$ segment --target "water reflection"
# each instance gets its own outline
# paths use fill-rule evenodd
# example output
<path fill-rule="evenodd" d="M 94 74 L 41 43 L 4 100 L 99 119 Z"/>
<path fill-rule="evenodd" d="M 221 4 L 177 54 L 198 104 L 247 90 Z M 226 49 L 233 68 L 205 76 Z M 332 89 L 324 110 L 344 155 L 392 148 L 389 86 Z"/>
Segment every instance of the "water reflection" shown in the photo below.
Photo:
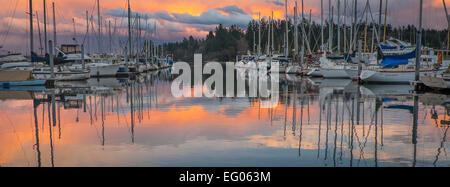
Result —
<path fill-rule="evenodd" d="M 84 82 L 59 83 L 59 89 L 29 88 L 25 90 L 0 90 L 0 122 L 0 166 L 7 166 L 181 166 L 327 166 L 331 167 L 436 166 L 450 166 L 450 161 L 446 152 L 449 146 L 446 141 L 449 125 L 449 96 L 430 93 L 414 95 L 410 86 L 364 85 L 360 86 L 348 80 L 327 80 L 280 76 L 280 101 L 271 107 L 262 107 L 263 98 L 172 98 L 170 91 L 172 77 L 169 71 L 160 71 L 139 76 L 134 80 L 110 78 L 106 79 L 94 79 Z"/>

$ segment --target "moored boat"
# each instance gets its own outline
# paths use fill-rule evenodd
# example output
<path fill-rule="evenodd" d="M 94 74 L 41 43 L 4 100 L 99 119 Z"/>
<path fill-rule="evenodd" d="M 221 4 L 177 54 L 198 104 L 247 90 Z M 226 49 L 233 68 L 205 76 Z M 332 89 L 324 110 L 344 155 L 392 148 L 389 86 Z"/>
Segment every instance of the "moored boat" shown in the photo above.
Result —
<path fill-rule="evenodd" d="M 425 75 L 421 77 L 421 80 L 424 85 L 430 88 L 435 89 L 450 89 L 450 68 L 448 69 L 444 73 L 438 74 L 439 73 Z"/>
<path fill-rule="evenodd" d="M 32 73 L 31 71 L 23 70 L 1 70 L 0 73 L 0 86 L 3 87 L 7 87 L 28 86 L 41 86 L 46 85 L 47 80 L 37 80 L 33 78 Z"/>

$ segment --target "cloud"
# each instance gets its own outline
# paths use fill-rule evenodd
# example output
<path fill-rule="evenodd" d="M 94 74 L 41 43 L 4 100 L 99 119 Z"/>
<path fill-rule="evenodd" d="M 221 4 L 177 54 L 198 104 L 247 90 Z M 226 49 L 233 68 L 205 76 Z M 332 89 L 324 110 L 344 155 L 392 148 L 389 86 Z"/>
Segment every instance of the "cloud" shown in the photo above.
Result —
<path fill-rule="evenodd" d="M 242 26 L 246 26 L 250 20 L 254 19 L 240 8 L 234 5 L 215 9 L 209 9 L 208 11 L 204 12 L 197 16 L 186 13 L 169 13 L 164 11 L 160 11 L 152 13 L 148 12 L 132 12 L 132 15 L 139 15 L 144 19 L 148 18 L 153 19 L 163 20 L 171 22 L 187 24 L 208 25 L 216 25 L 221 24 L 227 26 L 235 25 Z M 106 14 L 115 17 L 127 17 L 127 11 L 123 8 L 119 8 L 115 9 L 111 9 L 106 12 Z M 223 13 L 229 13 L 227 15 Z"/>
<path fill-rule="evenodd" d="M 132 0 L 131 5 L 133 17 L 138 14 L 144 19 L 148 19 L 151 27 L 147 30 L 153 30 L 153 25 L 156 21 L 158 36 L 153 39 L 163 42 L 175 41 L 191 35 L 197 38 L 204 38 L 209 30 L 213 30 L 219 23 L 226 26 L 233 25 L 245 27 L 251 19 L 258 19 L 257 12 L 261 12 L 261 17 L 267 17 L 273 14 L 276 19 L 285 19 L 284 0 L 247 0 L 243 1 L 231 0 L 192 0 L 188 1 L 178 0 Z M 28 47 L 28 15 L 24 13 L 28 11 L 28 1 L 13 1 L 1 0 L 5 5 L 4 11 L 0 12 L 0 45 L 9 50 L 26 51 Z M 90 15 L 94 15 L 95 21 L 97 17 L 95 5 L 95 1 L 89 0 L 65 0 L 56 2 L 56 15 L 58 43 L 72 42 L 73 32 L 72 18 L 75 18 L 77 34 L 80 38 L 86 26 L 85 19 L 85 13 L 87 9 Z M 396 26 L 410 24 L 418 25 L 418 0 L 390 0 L 388 7 L 388 23 Z M 126 43 L 127 37 L 123 37 L 127 34 L 127 10 L 126 1 L 110 1 L 101 4 L 101 13 L 104 19 L 113 23 L 117 22 L 117 31 L 122 43 Z M 442 0 L 424 1 L 423 23 L 425 28 L 447 29 Z M 321 12 L 319 0 L 304 0 L 305 12 L 312 10 L 312 20 L 320 23 L 320 16 Z M 43 34 L 43 10 L 42 3 L 34 3 L 33 10 L 39 12 L 41 30 Z M 379 1 L 370 1 L 372 14 L 378 14 Z M 347 1 L 347 25 L 351 19 L 352 1 Z M 35 46 L 37 50 L 39 43 L 37 26 L 35 21 Z M 328 17 L 328 1 L 324 0 L 325 21 Z M 361 12 L 364 8 L 365 2 L 358 1 L 358 11 Z M 288 1 L 289 13 L 292 14 L 292 8 L 294 1 Z M 51 35 L 51 11 L 48 17 L 49 23 L 48 28 Z M 333 14 L 337 15 L 336 1 L 332 1 L 332 6 L 336 6 Z M 94 20 L 93 26 L 98 29 L 97 24 Z M 9 36 L 5 35 L 10 27 Z M 51 9 L 51 2 L 46 6 Z M 449 0 L 446 0 L 448 6 L 450 5 Z M 341 1 L 341 8 L 345 6 Z"/>
<path fill-rule="evenodd" d="M 285 6 L 285 4 L 279 0 L 266 0 L 266 4 L 267 3 L 279 6 Z"/>
<path fill-rule="evenodd" d="M 246 15 L 247 13 L 243 10 L 237 6 L 236 5 L 233 5 L 224 7 L 220 8 L 217 8 L 217 10 L 220 10 L 226 13 L 233 14 L 242 14 Z"/>
<path fill-rule="evenodd" d="M 227 26 L 235 25 L 242 26 L 246 26 L 253 18 L 250 16 L 246 14 L 235 14 L 225 15 L 218 11 L 213 9 L 209 9 L 207 12 L 203 12 L 202 14 L 198 16 L 194 16 L 189 14 L 178 14 L 174 13 L 172 14 L 177 22 L 191 24 L 217 25 L 220 24 Z"/>

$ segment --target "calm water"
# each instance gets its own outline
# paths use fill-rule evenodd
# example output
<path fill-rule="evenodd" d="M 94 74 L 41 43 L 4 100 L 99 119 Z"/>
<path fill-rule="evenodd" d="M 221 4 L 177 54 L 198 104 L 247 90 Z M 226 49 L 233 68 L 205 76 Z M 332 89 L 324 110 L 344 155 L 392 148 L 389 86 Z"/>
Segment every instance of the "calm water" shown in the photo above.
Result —
<path fill-rule="evenodd" d="M 369 85 L 360 87 L 347 80 L 333 80 L 290 78 L 280 77 L 280 100 L 277 106 L 271 109 L 261 108 L 261 100 L 257 98 L 173 98 L 171 94 L 171 77 L 168 71 L 160 71 L 141 76 L 137 80 L 95 79 L 84 82 L 65 83 L 61 85 L 69 88 L 43 91 L 38 88 L 34 91 L 0 91 L 0 166 L 29 166 L 33 167 L 70 166 L 318 166 L 322 167 L 429 166 L 450 166 L 449 144 L 447 138 L 450 117 L 445 106 L 449 99 L 446 95 L 424 94 L 415 97 L 410 93 L 411 87 L 398 85 L 389 86 Z M 417 118 L 414 111 L 415 103 L 418 108 Z"/>

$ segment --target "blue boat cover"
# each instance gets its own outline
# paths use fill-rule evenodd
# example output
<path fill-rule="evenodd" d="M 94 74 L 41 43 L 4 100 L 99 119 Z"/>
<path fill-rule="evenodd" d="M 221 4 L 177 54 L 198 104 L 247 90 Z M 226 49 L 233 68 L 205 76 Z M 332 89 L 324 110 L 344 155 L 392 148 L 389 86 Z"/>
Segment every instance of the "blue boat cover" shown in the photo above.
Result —
<path fill-rule="evenodd" d="M 383 58 L 382 63 L 381 62 L 380 66 L 386 69 L 394 68 L 400 65 L 408 64 L 408 59 L 395 59 L 387 58 Z"/>
<path fill-rule="evenodd" d="M 384 68 L 389 69 L 387 68 L 392 68 L 396 67 L 400 65 L 408 64 L 408 60 L 416 57 L 416 50 L 412 51 L 412 52 L 400 55 L 391 55 L 383 56 L 383 59 L 381 64 L 379 65 L 382 66 Z"/>
<path fill-rule="evenodd" d="M 381 49 L 387 49 L 388 50 L 392 49 L 396 49 L 399 47 L 395 46 L 388 46 L 380 44 Z"/>
<path fill-rule="evenodd" d="M 385 102 L 389 102 L 398 101 L 398 99 L 392 98 L 383 98 L 382 101 Z"/>
<path fill-rule="evenodd" d="M 286 59 L 280 59 L 279 62 L 282 63 L 287 63 L 290 62 Z"/>
<path fill-rule="evenodd" d="M 355 57 L 354 54 L 350 55 L 346 53 L 343 55 L 345 60 L 347 61 L 345 62 L 352 62 L 352 57 Z"/>

